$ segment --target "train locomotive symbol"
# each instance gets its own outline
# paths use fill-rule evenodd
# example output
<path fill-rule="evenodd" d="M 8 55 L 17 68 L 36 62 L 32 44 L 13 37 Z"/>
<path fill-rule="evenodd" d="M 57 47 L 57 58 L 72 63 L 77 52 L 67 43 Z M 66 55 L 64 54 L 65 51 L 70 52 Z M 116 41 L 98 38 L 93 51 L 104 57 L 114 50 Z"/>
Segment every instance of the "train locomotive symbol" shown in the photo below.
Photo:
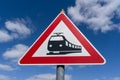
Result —
<path fill-rule="evenodd" d="M 82 47 L 78 45 L 73 44 L 66 39 L 64 35 L 60 35 L 64 33 L 53 33 L 56 35 L 52 35 L 49 40 L 48 43 L 47 50 L 48 48 L 49 53 L 46 54 L 49 55 L 60 55 L 72 53 L 81 53 L 82 51 Z"/>

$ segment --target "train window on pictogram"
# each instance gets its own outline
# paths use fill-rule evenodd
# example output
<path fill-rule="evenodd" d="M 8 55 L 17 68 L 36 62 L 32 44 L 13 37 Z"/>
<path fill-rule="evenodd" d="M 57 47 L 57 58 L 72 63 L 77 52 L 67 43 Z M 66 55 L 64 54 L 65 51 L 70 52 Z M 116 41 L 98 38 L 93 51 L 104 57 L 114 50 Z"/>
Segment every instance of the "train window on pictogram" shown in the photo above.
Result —
<path fill-rule="evenodd" d="M 77 46 L 74 47 L 77 48 Z"/>
<path fill-rule="evenodd" d="M 68 46 L 68 42 L 66 41 L 65 40 L 65 45 Z"/>
<path fill-rule="evenodd" d="M 69 42 L 69 47 L 71 47 L 71 44 Z"/>
<path fill-rule="evenodd" d="M 74 45 L 72 45 L 72 48 L 74 48 Z"/>
<path fill-rule="evenodd" d="M 63 37 L 59 36 L 54 36 L 52 37 L 51 37 L 50 41 L 60 41 L 64 40 Z"/>

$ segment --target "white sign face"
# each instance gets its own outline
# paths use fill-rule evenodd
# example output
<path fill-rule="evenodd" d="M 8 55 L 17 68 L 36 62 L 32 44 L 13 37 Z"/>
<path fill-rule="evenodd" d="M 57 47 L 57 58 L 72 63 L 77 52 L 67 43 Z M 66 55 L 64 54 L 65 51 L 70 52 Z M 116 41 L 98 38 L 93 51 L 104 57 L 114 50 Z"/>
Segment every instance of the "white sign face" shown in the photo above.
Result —
<path fill-rule="evenodd" d="M 60 56 L 58 55 L 63 56 L 69 56 L 67 55 L 72 56 L 90 56 L 90 55 L 87 51 L 81 44 L 74 35 L 68 28 L 64 23 L 65 22 L 61 21 L 60 22 L 52 32 L 43 43 L 34 54 L 33 56 L 35 57 L 40 56 Z M 73 48 L 74 51 L 73 52 L 69 52 L 69 51 L 70 50 L 68 50 L 62 48 L 64 50 L 60 51 L 62 50 L 58 51 L 60 50 L 57 50 L 53 51 L 55 50 L 52 51 L 48 50 L 48 46 L 49 48 L 50 46 L 48 43 L 51 41 L 58 41 L 59 40 L 65 40 L 66 41 L 65 45 L 69 45 L 66 47 L 71 47 L 71 51 Z M 80 47 L 81 49 L 81 51 L 75 50 L 76 49 Z M 61 54 L 60 52 L 62 52 L 62 51 L 67 53 L 65 54 Z M 52 46 L 52 43 L 51 46 L 51 47 L 58 48 L 56 46 Z M 59 35 L 61 35 L 65 37 L 65 39 L 62 39 L 64 38 Z M 53 54 L 49 55 L 50 52 L 53 52 Z M 60 47 L 60 43 L 59 46 L 60 49 L 62 46 L 61 44 L 61 47 Z M 68 54 L 67 52 L 65 51 L 68 51 Z M 55 36 L 58 35 L 60 36 Z M 70 45 L 69 43 L 70 41 Z"/>

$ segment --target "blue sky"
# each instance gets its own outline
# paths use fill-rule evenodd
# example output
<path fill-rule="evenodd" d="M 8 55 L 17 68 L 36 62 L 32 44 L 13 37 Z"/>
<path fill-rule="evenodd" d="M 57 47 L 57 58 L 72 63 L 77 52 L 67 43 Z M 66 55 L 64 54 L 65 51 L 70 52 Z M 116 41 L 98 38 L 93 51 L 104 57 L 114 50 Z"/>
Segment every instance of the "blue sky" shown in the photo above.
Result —
<path fill-rule="evenodd" d="M 120 80 L 120 72 L 119 70 L 120 66 L 120 62 L 119 64 L 120 58 L 119 59 L 120 53 L 120 36 L 119 38 L 120 32 L 120 1 L 118 0 L 83 0 L 68 0 L 64 1 L 54 0 L 51 1 L 47 0 L 20 0 L 18 1 L 14 0 L 10 1 L 6 0 L 1 0 L 0 3 L 0 80 L 55 80 L 56 66 L 19 66 L 17 63 L 18 60 L 33 43 L 39 36 L 47 27 L 59 13 L 62 9 L 64 9 L 66 13 L 73 22 L 89 40 L 98 50 L 105 58 L 107 62 L 105 65 L 101 65 L 82 66 L 78 65 L 70 66 L 66 66 L 65 72 L 65 76 L 66 80 L 79 80 L 77 79 L 85 80 Z"/>

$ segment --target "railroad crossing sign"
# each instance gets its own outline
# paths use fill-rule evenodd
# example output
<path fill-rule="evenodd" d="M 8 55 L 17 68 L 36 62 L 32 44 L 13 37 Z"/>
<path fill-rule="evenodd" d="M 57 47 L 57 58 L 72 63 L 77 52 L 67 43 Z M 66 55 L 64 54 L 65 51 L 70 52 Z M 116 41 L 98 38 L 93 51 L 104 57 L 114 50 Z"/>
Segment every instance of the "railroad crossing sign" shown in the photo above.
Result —
<path fill-rule="evenodd" d="M 105 59 L 104 58 L 97 50 L 89 41 L 82 33 L 72 22 L 65 14 L 64 12 L 61 12 L 42 34 L 40 36 L 23 56 L 19 61 L 19 64 L 22 65 L 77 65 L 75 64 L 84 65 L 104 64 L 105 63 Z"/>

